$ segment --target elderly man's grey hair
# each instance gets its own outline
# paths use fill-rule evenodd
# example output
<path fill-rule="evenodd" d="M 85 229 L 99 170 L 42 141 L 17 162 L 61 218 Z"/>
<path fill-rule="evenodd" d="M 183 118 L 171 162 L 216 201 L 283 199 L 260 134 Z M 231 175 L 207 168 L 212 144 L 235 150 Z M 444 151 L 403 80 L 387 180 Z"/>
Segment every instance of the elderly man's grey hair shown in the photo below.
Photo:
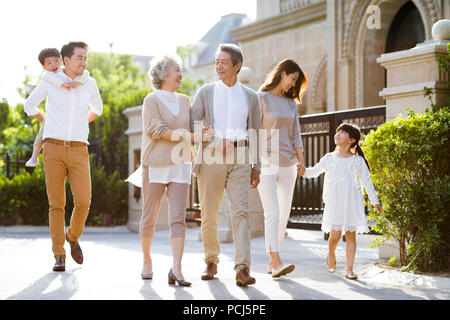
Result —
<path fill-rule="evenodd" d="M 168 73 L 168 67 L 170 63 L 174 63 L 181 67 L 182 62 L 180 58 L 176 55 L 167 54 L 160 57 L 155 58 L 150 61 L 150 68 L 148 72 L 153 88 L 160 89 L 162 82 Z"/>

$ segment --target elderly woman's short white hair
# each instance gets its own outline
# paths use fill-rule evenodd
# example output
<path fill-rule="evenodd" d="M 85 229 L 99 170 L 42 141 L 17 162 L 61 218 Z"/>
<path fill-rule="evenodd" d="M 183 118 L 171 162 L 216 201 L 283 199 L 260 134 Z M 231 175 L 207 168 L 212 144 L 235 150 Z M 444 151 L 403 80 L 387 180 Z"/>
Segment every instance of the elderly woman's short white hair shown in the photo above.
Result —
<path fill-rule="evenodd" d="M 152 86 L 156 89 L 160 89 L 162 82 L 168 73 L 168 67 L 171 62 L 181 67 L 181 59 L 176 55 L 172 55 L 168 54 L 160 57 L 155 58 L 150 61 L 150 68 L 148 72 L 151 82 Z"/>

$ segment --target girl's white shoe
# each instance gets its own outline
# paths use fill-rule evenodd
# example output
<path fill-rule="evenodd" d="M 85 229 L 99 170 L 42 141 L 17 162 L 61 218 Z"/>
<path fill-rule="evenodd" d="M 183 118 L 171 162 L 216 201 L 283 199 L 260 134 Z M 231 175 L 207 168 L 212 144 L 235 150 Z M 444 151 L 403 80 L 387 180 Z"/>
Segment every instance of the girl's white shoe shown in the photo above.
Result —
<path fill-rule="evenodd" d="M 336 264 L 333 266 L 329 266 L 328 264 L 329 256 L 327 256 L 327 259 L 325 263 L 327 267 L 328 272 L 333 273 L 336 271 Z"/>
<path fill-rule="evenodd" d="M 346 278 L 350 280 L 354 280 L 358 279 L 358 276 L 352 272 L 346 272 L 345 277 Z"/>
<path fill-rule="evenodd" d="M 39 160 L 36 158 L 31 157 L 25 164 L 26 167 L 35 167 L 39 164 Z"/>

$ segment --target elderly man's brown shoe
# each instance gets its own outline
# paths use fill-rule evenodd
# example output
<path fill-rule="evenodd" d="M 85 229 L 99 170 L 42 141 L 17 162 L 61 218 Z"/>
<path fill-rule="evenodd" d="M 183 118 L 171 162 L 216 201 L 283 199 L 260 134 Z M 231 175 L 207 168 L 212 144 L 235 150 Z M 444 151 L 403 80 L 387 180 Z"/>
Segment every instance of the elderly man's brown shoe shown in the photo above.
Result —
<path fill-rule="evenodd" d="M 208 263 L 206 268 L 204 272 L 201 276 L 201 279 L 204 280 L 211 280 L 213 279 L 215 274 L 217 274 L 217 264 L 213 262 L 212 263 Z"/>
<path fill-rule="evenodd" d="M 62 256 L 57 256 L 55 259 L 55 264 L 53 268 L 53 271 L 65 271 L 65 258 Z"/>
<path fill-rule="evenodd" d="M 81 248 L 78 242 L 79 241 L 71 241 L 68 237 L 67 232 L 66 234 L 66 239 L 69 244 L 70 244 L 71 250 L 71 255 L 75 262 L 79 263 L 77 264 L 82 264 L 83 262 L 83 256 Z"/>
<path fill-rule="evenodd" d="M 255 284 L 256 282 L 255 278 L 251 277 L 247 268 L 243 268 L 236 273 L 236 285 L 239 286 L 245 286 Z"/>

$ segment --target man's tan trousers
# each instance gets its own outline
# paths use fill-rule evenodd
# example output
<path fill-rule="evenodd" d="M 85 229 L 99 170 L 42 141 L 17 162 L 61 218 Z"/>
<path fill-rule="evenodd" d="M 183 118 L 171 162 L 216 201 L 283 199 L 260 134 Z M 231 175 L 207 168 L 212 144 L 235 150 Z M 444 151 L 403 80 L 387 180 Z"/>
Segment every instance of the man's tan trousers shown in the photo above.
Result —
<path fill-rule="evenodd" d="M 249 221 L 249 199 L 250 191 L 249 187 L 250 181 L 251 168 L 248 162 L 248 150 L 246 150 L 246 163 L 211 164 L 201 163 L 200 170 L 198 176 L 198 184 L 201 212 L 201 224 L 202 238 L 205 256 L 205 263 L 219 262 L 220 247 L 218 237 L 218 217 L 224 190 L 226 190 L 229 198 L 230 216 L 235 253 L 235 271 L 250 267 L 250 245 L 251 233 Z"/>
<path fill-rule="evenodd" d="M 82 234 L 88 214 L 91 200 L 91 185 L 89 161 L 87 146 L 70 146 L 58 145 L 47 142 L 44 143 L 43 160 L 45 174 L 47 194 L 49 203 L 49 224 L 52 243 L 52 248 L 54 256 L 66 256 L 64 247 L 65 239 L 65 206 L 66 202 L 65 191 L 65 182 L 66 176 L 69 181 L 73 196 L 74 206 L 68 231 L 68 236 L 71 241 L 76 241 Z"/>

